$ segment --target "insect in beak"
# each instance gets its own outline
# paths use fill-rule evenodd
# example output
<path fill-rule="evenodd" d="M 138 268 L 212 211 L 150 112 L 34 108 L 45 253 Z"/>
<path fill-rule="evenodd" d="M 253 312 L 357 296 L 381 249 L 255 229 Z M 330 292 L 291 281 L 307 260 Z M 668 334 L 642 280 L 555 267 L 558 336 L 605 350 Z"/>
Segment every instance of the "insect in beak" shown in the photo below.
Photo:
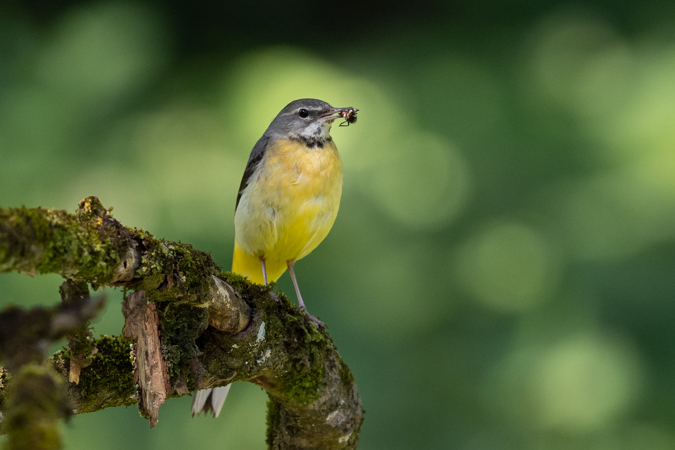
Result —
<path fill-rule="evenodd" d="M 349 107 L 347 108 L 333 108 L 320 115 L 319 118 L 327 121 L 331 121 L 341 117 L 346 119 L 351 123 L 355 123 L 355 114 L 358 109 Z"/>
<path fill-rule="evenodd" d="M 342 112 L 341 111 L 341 116 L 346 120 L 339 125 L 342 126 L 348 126 L 351 124 L 356 123 L 357 119 L 357 115 L 356 114 L 358 110 L 359 109 L 351 108 L 344 108 Z"/>

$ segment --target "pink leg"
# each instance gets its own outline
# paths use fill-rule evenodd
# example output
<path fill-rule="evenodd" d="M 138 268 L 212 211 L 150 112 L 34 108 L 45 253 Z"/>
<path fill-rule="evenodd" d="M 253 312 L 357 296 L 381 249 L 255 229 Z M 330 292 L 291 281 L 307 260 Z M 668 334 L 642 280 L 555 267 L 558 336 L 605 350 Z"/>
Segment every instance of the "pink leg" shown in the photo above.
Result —
<path fill-rule="evenodd" d="M 302 298 L 297 281 L 293 268 L 295 261 L 288 261 L 287 266 L 293 282 L 297 297 L 300 309 L 304 312 L 307 317 L 317 325 L 321 327 L 325 327 L 324 323 L 312 315 L 308 312 Z"/>
<path fill-rule="evenodd" d="M 269 284 L 268 283 L 268 279 L 267 276 L 265 260 L 264 257 L 260 257 L 260 259 L 262 267 L 263 277 L 265 285 Z"/>

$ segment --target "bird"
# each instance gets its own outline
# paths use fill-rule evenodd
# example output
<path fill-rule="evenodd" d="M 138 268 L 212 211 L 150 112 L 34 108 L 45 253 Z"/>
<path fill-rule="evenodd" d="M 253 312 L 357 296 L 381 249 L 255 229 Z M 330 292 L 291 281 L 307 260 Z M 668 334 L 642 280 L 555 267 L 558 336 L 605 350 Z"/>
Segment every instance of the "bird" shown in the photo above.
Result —
<path fill-rule="evenodd" d="M 238 191 L 235 206 L 235 239 L 232 266 L 232 272 L 246 276 L 251 282 L 265 285 L 276 280 L 288 269 L 291 277 L 300 309 L 310 321 L 319 327 L 325 327 L 324 323 L 309 313 L 302 298 L 294 269 L 295 263 L 313 251 L 326 237 L 334 224 L 340 205 L 343 182 L 341 158 L 329 132 L 334 120 L 343 118 L 349 123 L 355 123 L 357 108 L 336 108 L 322 100 L 306 98 L 290 102 L 276 116 L 251 151 Z M 197 391 L 193 399 L 192 414 L 211 411 L 215 418 L 219 415 L 231 385 Z"/>

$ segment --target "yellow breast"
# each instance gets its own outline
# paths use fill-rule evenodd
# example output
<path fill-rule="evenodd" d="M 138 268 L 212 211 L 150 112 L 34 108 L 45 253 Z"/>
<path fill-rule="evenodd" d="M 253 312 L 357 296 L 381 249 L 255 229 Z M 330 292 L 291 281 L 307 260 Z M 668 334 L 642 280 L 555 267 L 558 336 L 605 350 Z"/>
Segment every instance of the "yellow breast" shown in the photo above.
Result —
<path fill-rule="evenodd" d="M 337 216 L 342 188 L 342 167 L 337 149 L 332 141 L 326 142 L 323 148 L 309 148 L 300 141 L 290 140 L 279 140 L 267 149 L 259 166 L 242 194 L 235 216 L 235 256 L 233 262 L 233 271 L 247 276 L 254 281 L 262 282 L 259 258 L 265 257 L 269 279 L 275 280 L 286 270 L 286 262 L 299 260 L 311 252 L 328 234 Z"/>

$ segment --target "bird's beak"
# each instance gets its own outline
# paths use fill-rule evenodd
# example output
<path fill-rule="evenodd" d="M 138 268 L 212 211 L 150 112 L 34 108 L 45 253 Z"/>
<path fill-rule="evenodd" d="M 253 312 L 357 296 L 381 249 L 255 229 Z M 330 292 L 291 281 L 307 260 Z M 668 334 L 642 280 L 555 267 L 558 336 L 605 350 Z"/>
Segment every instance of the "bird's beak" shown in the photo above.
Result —
<path fill-rule="evenodd" d="M 348 107 L 346 108 L 332 108 L 325 112 L 320 115 L 319 118 L 325 121 L 331 121 L 343 117 L 346 112 L 350 111 L 355 112 L 359 110 L 357 109 Z"/>

